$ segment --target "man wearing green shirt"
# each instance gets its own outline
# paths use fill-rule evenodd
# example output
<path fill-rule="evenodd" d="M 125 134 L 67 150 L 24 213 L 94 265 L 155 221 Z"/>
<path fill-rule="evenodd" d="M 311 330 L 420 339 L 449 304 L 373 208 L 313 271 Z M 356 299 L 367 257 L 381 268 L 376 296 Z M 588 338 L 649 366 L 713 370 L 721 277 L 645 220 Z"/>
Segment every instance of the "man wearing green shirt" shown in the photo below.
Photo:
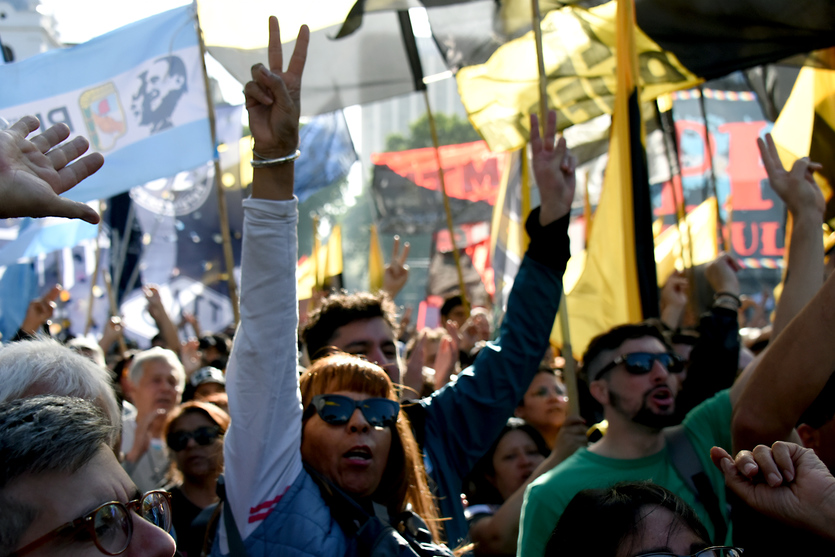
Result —
<path fill-rule="evenodd" d="M 619 326 L 593 340 L 583 360 L 591 394 L 603 407 L 608 429 L 605 437 L 587 449 L 581 449 L 561 464 L 532 483 L 527 489 L 520 527 L 519 556 L 542 556 L 548 539 L 564 509 L 576 493 L 584 489 L 606 487 L 618 482 L 650 480 L 676 493 L 695 509 L 713 537 L 715 532 L 708 512 L 676 471 L 668 451 L 663 429 L 675 422 L 675 399 L 685 375 L 682 363 L 673 353 L 656 327 L 646 324 Z M 702 468 L 710 480 L 726 522 L 728 518 L 722 474 L 711 463 L 709 453 L 711 447 L 718 446 L 731 450 L 731 417 L 733 401 L 738 397 L 742 384 L 739 380 L 731 389 L 722 391 L 689 412 L 683 422 L 686 435 L 699 457 Z"/>

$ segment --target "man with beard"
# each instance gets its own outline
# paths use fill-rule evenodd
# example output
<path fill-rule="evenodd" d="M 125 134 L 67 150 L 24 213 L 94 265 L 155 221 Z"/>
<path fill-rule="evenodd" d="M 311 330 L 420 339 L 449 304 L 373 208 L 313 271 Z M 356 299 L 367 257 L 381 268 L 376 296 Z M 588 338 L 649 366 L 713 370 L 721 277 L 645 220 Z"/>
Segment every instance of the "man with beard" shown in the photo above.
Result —
<path fill-rule="evenodd" d="M 681 478 L 671 458 L 663 428 L 676 424 L 675 401 L 686 374 L 683 363 L 655 325 L 642 323 L 618 326 L 592 340 L 583 359 L 583 369 L 591 394 L 602 406 L 609 430 L 601 440 L 587 448 L 582 448 L 560 465 L 531 484 L 526 494 L 520 530 L 520 555 L 542 555 L 551 532 L 566 506 L 577 493 L 583 489 L 608 487 L 618 482 L 650 480 L 676 493 L 692 506 L 714 537 L 714 532 L 708 511 Z M 696 452 L 719 500 L 719 509 L 726 509 L 723 477 L 711 464 L 709 455 L 710 447 L 719 446 L 729 450 L 731 446 L 731 418 L 733 403 L 744 383 L 738 381 L 731 389 L 723 391 L 686 414 L 683 424 L 686 435 Z"/>

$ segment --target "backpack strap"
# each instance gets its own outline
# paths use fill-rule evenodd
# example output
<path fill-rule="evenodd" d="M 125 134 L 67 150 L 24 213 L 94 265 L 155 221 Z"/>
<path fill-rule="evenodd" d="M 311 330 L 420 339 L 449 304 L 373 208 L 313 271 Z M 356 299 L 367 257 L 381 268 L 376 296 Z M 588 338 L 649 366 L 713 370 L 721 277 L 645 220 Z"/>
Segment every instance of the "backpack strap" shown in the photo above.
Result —
<path fill-rule="evenodd" d="M 714 543 L 721 546 L 725 543 L 728 527 L 721 510 L 719 500 L 697 454 L 695 449 L 686 434 L 685 427 L 681 424 L 673 427 L 666 428 L 662 431 L 666 441 L 667 450 L 674 467 L 691 492 L 695 494 L 697 499 L 704 507 L 714 527 Z"/>
<path fill-rule="evenodd" d="M 236 557 L 248 557 L 242 538 L 236 524 L 226 497 L 224 476 L 222 474 L 218 477 L 216 491 L 221 500 L 223 519 L 226 529 L 228 547 L 230 554 Z"/>

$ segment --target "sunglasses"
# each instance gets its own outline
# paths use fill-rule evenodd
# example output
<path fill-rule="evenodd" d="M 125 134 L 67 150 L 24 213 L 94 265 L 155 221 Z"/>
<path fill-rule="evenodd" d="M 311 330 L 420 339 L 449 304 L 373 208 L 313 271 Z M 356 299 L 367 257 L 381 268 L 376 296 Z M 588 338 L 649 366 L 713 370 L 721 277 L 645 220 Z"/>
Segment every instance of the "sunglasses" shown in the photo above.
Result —
<path fill-rule="evenodd" d="M 738 548 L 723 546 L 716 546 L 712 547 L 709 547 L 691 555 L 679 555 L 671 553 L 653 552 L 639 555 L 635 557 L 741 557 L 743 550 Z"/>
<path fill-rule="evenodd" d="M 683 359 L 676 354 L 672 353 L 653 353 L 637 352 L 621 355 L 600 370 L 595 376 L 595 380 L 599 378 L 605 373 L 623 363 L 628 374 L 637 375 L 644 375 L 651 371 L 655 361 L 658 361 L 669 372 L 675 374 L 683 372 L 685 368 Z"/>
<path fill-rule="evenodd" d="M 31 552 L 57 537 L 74 538 L 80 540 L 92 540 L 100 551 L 107 555 L 118 555 L 126 551 L 131 542 L 133 531 L 133 520 L 130 513 L 134 512 L 145 520 L 167 532 L 171 529 L 172 513 L 170 504 L 171 496 L 169 492 L 158 490 L 148 492 L 140 498 L 126 503 L 116 501 L 105 503 L 86 515 L 65 524 L 48 533 L 13 553 L 8 557 L 19 557 Z"/>
<path fill-rule="evenodd" d="M 344 425 L 349 421 L 355 410 L 359 409 L 369 424 L 374 427 L 389 427 L 395 424 L 401 407 L 398 402 L 385 398 L 370 398 L 362 400 L 356 400 L 342 395 L 332 394 L 315 395 L 303 417 L 303 421 L 311 416 L 313 411 L 317 412 L 321 419 L 330 425 Z"/>
<path fill-rule="evenodd" d="M 192 439 L 200 446 L 207 446 L 215 442 L 215 440 L 222 436 L 220 428 L 216 426 L 204 426 L 191 431 L 179 431 L 169 433 L 166 439 L 167 444 L 170 449 L 176 452 L 180 452 L 186 448 L 189 440 Z"/>

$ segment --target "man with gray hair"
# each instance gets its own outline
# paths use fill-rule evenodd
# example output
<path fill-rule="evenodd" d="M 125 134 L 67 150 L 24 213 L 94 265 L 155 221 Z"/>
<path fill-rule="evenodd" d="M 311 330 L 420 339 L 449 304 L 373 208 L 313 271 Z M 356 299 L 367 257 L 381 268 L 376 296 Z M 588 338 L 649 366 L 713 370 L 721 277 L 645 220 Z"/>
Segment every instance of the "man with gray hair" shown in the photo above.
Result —
<path fill-rule="evenodd" d="M 108 372 L 85 357 L 49 338 L 39 338 L 34 340 L 19 341 L 5 346 L 0 352 L 0 402 L 8 401 L 41 394 L 47 394 L 82 398 L 92 402 L 99 407 L 114 427 L 107 444 L 116 449 L 121 426 L 121 413 L 113 390 Z"/>
<path fill-rule="evenodd" d="M 173 540 L 167 532 L 171 524 L 170 500 L 166 492 L 140 494 L 120 465 L 107 443 L 113 427 L 93 404 L 83 399 L 51 396 L 36 396 L 0 403 L 0 557 L 19 557 L 25 555 L 109 555 L 171 557 L 176 549 Z"/>
<path fill-rule="evenodd" d="M 137 411 L 135 416 L 125 417 L 122 429 L 122 442 L 121 447 L 124 454 L 123 467 L 142 491 L 158 487 L 164 479 L 170 463 L 168 454 L 162 436 L 166 415 L 180 403 L 185 384 L 185 374 L 182 364 L 173 351 L 156 347 L 140 353 L 134 357 L 126 384 L 126 395 L 129 395 Z"/>

